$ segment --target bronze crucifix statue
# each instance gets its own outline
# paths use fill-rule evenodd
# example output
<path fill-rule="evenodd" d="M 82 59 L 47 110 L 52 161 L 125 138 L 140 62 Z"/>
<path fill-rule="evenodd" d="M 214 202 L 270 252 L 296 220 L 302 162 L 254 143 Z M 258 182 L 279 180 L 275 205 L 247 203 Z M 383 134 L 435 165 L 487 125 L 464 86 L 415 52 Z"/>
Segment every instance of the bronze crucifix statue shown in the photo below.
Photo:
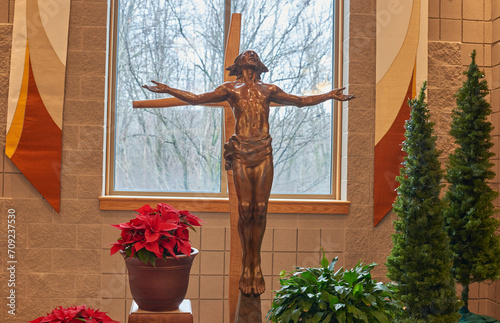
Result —
<path fill-rule="evenodd" d="M 300 107 L 316 105 L 330 99 L 335 99 L 341 101 L 351 100 L 355 96 L 342 94 L 343 88 L 333 90 L 323 94 L 307 96 L 299 96 L 286 93 L 276 85 L 263 83 L 261 79 L 261 74 L 268 71 L 267 67 L 261 62 L 256 52 L 252 50 L 248 50 L 241 53 L 227 69 L 238 78 L 234 81 L 225 82 L 213 91 L 197 95 L 193 93 L 173 88 L 155 81 L 153 86 L 144 85 L 143 87 L 153 92 L 169 94 L 191 105 L 200 105 L 227 101 L 232 109 L 236 121 L 235 133 L 224 146 L 224 154 L 226 170 L 232 170 L 238 201 L 238 208 L 239 214 L 238 229 L 243 253 L 242 262 L 243 266 L 239 284 L 240 291 L 246 295 L 261 295 L 265 290 L 265 284 L 261 269 L 260 249 L 266 226 L 267 207 L 273 179 L 273 162 L 271 142 L 269 131 L 269 108 L 271 103 L 283 105 L 291 105 Z"/>

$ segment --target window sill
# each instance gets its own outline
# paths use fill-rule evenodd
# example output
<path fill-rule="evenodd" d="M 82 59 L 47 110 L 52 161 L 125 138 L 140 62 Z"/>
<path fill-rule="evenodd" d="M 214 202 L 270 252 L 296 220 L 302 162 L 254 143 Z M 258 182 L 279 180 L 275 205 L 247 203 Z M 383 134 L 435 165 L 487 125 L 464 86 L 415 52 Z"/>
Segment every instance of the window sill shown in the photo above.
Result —
<path fill-rule="evenodd" d="M 155 205 L 161 202 L 172 204 L 175 208 L 187 210 L 194 212 L 218 212 L 229 213 L 229 202 L 228 198 L 189 198 L 163 197 L 141 197 L 119 196 L 100 196 L 100 210 L 135 210 L 146 204 Z M 268 213 L 311 214 L 348 214 L 350 201 L 328 200 L 322 200 L 274 199 L 269 199 Z"/>

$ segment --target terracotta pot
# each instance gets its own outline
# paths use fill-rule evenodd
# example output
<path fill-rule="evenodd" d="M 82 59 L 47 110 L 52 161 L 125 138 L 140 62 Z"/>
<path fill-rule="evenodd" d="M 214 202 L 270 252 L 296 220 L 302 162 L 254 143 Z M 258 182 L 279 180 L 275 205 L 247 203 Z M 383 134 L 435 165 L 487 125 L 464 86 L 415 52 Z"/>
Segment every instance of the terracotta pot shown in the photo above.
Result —
<path fill-rule="evenodd" d="M 189 275 L 193 260 L 198 253 L 197 249 L 192 248 L 191 256 L 181 255 L 177 255 L 178 259 L 171 257 L 167 257 L 167 260 L 157 259 L 155 267 L 150 262 L 146 265 L 137 258 L 126 258 L 125 260 L 128 272 L 130 288 L 133 299 L 142 310 L 151 311 L 170 311 L 178 309 L 186 294 L 189 281 Z"/>

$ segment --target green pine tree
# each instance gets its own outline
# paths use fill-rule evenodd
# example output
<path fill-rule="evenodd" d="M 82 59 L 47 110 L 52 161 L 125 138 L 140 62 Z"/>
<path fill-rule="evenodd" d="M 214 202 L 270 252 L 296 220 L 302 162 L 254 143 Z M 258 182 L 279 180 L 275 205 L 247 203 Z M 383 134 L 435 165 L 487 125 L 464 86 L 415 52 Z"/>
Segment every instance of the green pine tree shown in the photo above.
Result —
<path fill-rule="evenodd" d="M 489 160 L 494 154 L 488 150 L 493 146 L 490 135 L 493 128 L 491 123 L 487 119 L 491 112 L 490 104 L 484 98 L 489 92 L 484 76 L 475 63 L 475 50 L 471 55 L 472 61 L 465 74 L 467 78 L 457 95 L 457 107 L 453 112 L 451 129 L 450 133 L 454 138 L 458 148 L 450 155 L 446 178 L 450 185 L 444 199 L 449 205 L 445 211 L 446 227 L 450 240 L 451 248 L 453 255 L 453 275 L 455 280 L 463 286 L 462 299 L 464 303 L 464 309 L 468 312 L 468 303 L 469 283 L 498 279 L 500 272 L 500 252 L 499 237 L 494 234 L 500 223 L 497 219 L 493 218 L 495 211 L 493 200 L 499 195 L 488 184 L 488 180 L 494 179 L 495 173 L 490 169 L 493 165 Z"/>
<path fill-rule="evenodd" d="M 443 205 L 439 197 L 442 186 L 443 171 L 438 158 L 440 153 L 436 148 L 436 137 L 433 129 L 434 123 L 429 121 L 429 111 L 425 102 L 426 81 L 417 99 L 410 100 L 411 114 L 405 125 L 406 129 L 403 150 L 406 154 L 397 180 L 400 184 L 397 190 L 398 194 L 393 206 L 398 218 L 394 221 L 396 233 L 392 235 L 393 248 L 387 262 L 389 278 L 398 284 L 401 299 L 406 306 L 404 322 L 457 322 L 460 317 L 458 310 L 459 305 L 451 272 L 452 267 L 449 241 L 444 228 Z"/>

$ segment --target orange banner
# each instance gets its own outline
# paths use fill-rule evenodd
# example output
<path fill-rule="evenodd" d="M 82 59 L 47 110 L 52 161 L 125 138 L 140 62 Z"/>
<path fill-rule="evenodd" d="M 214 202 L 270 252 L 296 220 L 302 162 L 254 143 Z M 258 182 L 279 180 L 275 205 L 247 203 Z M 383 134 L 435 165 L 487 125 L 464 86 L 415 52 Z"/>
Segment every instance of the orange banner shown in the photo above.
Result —
<path fill-rule="evenodd" d="M 62 123 L 69 20 L 70 2 L 51 2 L 36 0 L 17 0 L 15 4 L 8 105 L 7 121 L 6 154 L 18 168 L 55 210 L 59 212 L 60 204 L 61 156 L 62 144 Z"/>
<path fill-rule="evenodd" d="M 392 205 L 396 197 L 398 184 L 395 177 L 399 174 L 404 155 L 401 146 L 404 139 L 404 124 L 411 114 L 407 101 L 416 95 L 415 88 L 421 85 L 427 78 L 427 24 L 428 0 L 414 0 L 402 2 L 395 6 L 391 0 L 378 0 L 377 5 L 377 10 L 376 83 L 375 140 L 374 173 L 374 226 L 377 226 L 392 209 Z"/>

